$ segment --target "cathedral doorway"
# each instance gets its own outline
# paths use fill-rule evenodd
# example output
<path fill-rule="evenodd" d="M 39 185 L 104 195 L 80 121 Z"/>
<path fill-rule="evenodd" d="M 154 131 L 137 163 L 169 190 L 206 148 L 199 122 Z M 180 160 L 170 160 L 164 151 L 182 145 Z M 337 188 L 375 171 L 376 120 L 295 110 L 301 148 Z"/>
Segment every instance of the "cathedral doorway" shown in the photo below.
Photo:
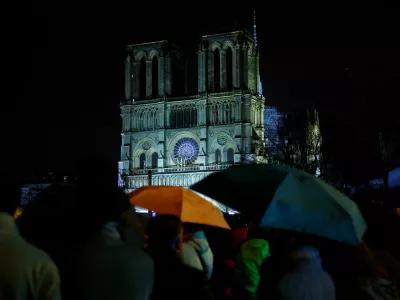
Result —
<path fill-rule="evenodd" d="M 222 162 L 221 159 L 221 153 L 220 149 L 217 149 L 215 152 L 215 162 L 216 164 L 220 164 Z"/>
<path fill-rule="evenodd" d="M 139 160 L 140 162 L 140 169 L 145 169 L 146 165 L 146 157 L 145 153 L 142 153 L 140 156 Z"/>
<path fill-rule="evenodd" d="M 157 152 L 154 152 L 152 155 L 152 161 L 151 165 L 153 169 L 158 168 L 158 156 Z"/>
<path fill-rule="evenodd" d="M 227 152 L 227 163 L 229 164 L 233 164 L 234 162 L 234 152 L 232 148 L 229 148 Z"/>

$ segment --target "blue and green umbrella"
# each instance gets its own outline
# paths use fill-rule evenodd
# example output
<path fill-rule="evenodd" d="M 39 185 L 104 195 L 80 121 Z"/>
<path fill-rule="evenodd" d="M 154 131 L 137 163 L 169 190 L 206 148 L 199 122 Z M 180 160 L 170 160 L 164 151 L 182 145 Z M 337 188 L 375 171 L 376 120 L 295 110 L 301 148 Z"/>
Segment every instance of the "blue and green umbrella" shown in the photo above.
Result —
<path fill-rule="evenodd" d="M 366 225 L 358 206 L 346 196 L 324 181 L 308 173 L 287 166 L 268 164 L 270 165 L 247 165 L 235 167 L 216 173 L 212 174 L 193 186 L 192 189 L 229 206 L 247 215 L 261 217 L 261 227 L 267 227 L 291 230 L 320 236 L 342 242 L 355 245 L 359 244 L 366 229 Z"/>

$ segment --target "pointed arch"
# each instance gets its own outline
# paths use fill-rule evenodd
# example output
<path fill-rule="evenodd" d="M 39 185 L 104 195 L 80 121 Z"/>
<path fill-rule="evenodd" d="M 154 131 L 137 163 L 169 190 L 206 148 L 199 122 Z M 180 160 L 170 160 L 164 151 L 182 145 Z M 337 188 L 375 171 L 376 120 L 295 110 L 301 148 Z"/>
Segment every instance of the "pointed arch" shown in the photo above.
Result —
<path fill-rule="evenodd" d="M 153 152 L 151 158 L 151 166 L 153 169 L 158 168 L 158 154 L 157 152 Z"/>
<path fill-rule="evenodd" d="M 139 159 L 139 168 L 141 169 L 145 169 L 146 167 L 146 155 L 145 153 L 141 153 Z"/>
<path fill-rule="evenodd" d="M 215 152 L 215 162 L 216 164 L 220 164 L 222 161 L 221 151 L 220 149 L 216 149 Z"/>
<path fill-rule="evenodd" d="M 145 99 L 146 97 L 146 61 L 144 56 L 143 56 L 140 61 L 140 72 L 139 76 L 140 84 L 140 97 L 141 99 Z"/>
<path fill-rule="evenodd" d="M 214 91 L 218 92 L 220 89 L 221 84 L 220 83 L 220 53 L 219 48 L 216 48 L 214 51 L 214 69 L 213 67 L 214 73 Z"/>
<path fill-rule="evenodd" d="M 226 59 L 225 63 L 226 69 L 226 78 L 227 82 L 226 87 L 228 91 L 232 91 L 233 89 L 233 60 L 232 49 L 229 45 L 226 49 L 225 59 Z"/>
<path fill-rule="evenodd" d="M 152 59 L 152 98 L 154 98 L 158 97 L 158 80 L 159 74 L 158 63 L 158 59 L 156 55 L 154 55 Z"/>
<path fill-rule="evenodd" d="M 231 148 L 230 147 L 227 151 L 227 163 L 230 164 L 234 164 L 234 150 Z"/>

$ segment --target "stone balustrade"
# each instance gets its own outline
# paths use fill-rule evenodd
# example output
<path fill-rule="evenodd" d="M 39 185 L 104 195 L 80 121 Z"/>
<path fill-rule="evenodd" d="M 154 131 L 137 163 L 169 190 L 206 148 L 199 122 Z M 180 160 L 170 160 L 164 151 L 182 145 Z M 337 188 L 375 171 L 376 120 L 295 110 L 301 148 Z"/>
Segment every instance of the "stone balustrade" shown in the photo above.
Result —
<path fill-rule="evenodd" d="M 212 173 L 216 171 L 220 171 L 228 168 L 232 165 L 211 165 L 207 166 L 178 167 L 174 168 L 154 169 L 152 171 L 152 185 L 157 185 L 178 186 L 189 187 L 194 184 L 200 181 Z M 138 170 L 142 172 L 137 175 L 132 175 L 126 177 L 127 190 L 130 191 L 148 185 L 148 179 L 149 179 L 147 174 L 149 170 Z"/>
<path fill-rule="evenodd" d="M 152 174 L 163 173 L 178 173 L 176 172 L 184 173 L 188 172 L 209 171 L 217 171 L 224 170 L 232 166 L 231 164 L 223 164 L 221 165 L 216 165 L 200 166 L 196 166 L 174 167 L 161 168 L 149 169 L 143 169 L 135 170 L 135 172 L 139 175 L 147 175 L 150 170 L 152 171 Z"/>

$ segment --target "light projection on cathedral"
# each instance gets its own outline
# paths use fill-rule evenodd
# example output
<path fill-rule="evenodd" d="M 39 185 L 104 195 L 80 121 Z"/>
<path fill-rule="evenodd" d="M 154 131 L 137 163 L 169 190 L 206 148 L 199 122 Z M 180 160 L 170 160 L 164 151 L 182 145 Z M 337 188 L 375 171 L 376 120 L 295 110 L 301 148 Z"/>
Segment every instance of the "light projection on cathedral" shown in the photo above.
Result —
<path fill-rule="evenodd" d="M 177 164 L 181 166 L 193 164 L 196 160 L 199 154 L 199 148 L 198 143 L 192 138 L 186 137 L 179 140 L 178 141 L 175 145 L 174 150 L 174 159 Z"/>

